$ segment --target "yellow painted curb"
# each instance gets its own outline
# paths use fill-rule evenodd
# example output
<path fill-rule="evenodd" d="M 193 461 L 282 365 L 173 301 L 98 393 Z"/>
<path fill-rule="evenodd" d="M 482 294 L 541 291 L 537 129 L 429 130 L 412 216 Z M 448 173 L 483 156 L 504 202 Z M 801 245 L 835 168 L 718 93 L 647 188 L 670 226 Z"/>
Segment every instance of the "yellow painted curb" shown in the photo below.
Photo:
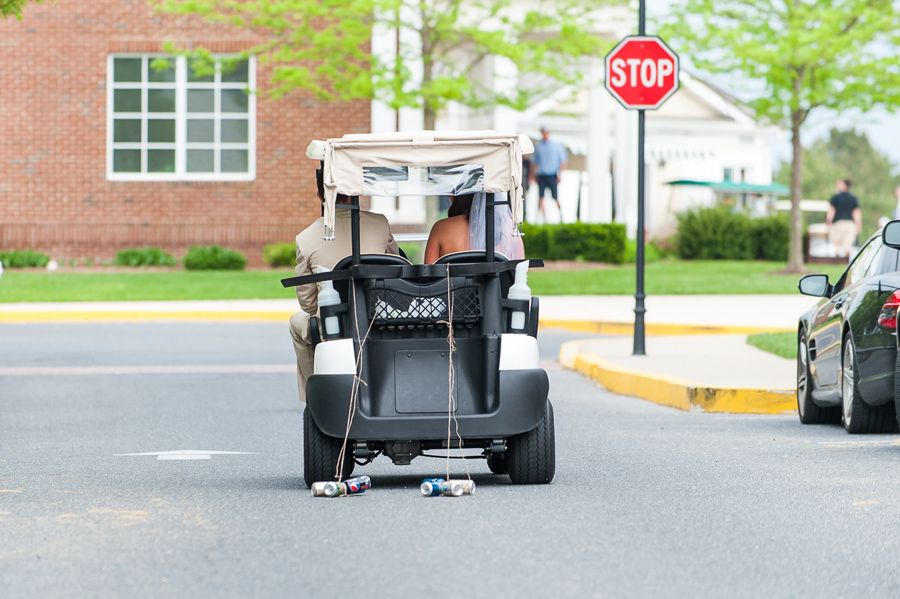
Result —
<path fill-rule="evenodd" d="M 793 331 L 793 329 L 766 327 L 732 326 L 662 324 L 646 323 L 645 328 L 645 334 L 652 336 L 674 336 L 697 335 L 732 334 L 753 334 L 763 332 L 778 332 Z M 563 328 L 575 332 L 611 335 L 633 335 L 633 322 L 616 322 L 577 320 L 549 319 L 540 318 L 541 326 L 549 328 Z"/>
<path fill-rule="evenodd" d="M 65 312 L 21 311 L 23 312 L 0 312 L 0 323 L 34 323 L 57 322 L 106 322 L 139 321 L 189 320 L 200 321 L 221 321 L 226 320 L 249 321 L 270 321 L 287 322 L 294 312 L 260 312 L 244 311 L 222 312 L 113 312 L 63 311 Z"/>
<path fill-rule="evenodd" d="M 724 413 L 782 414 L 796 412 L 796 393 L 794 389 L 731 388 L 703 386 L 684 379 L 640 371 L 619 366 L 597 355 L 580 352 L 581 340 L 564 343 L 560 351 L 559 360 L 563 365 L 595 380 L 614 393 L 633 396 L 682 410 Z"/>

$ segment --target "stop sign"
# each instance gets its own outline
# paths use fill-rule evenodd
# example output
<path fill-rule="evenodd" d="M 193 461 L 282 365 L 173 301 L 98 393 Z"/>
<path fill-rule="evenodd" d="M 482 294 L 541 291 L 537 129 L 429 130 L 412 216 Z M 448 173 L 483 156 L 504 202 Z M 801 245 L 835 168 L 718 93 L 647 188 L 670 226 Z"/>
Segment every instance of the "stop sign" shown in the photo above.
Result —
<path fill-rule="evenodd" d="M 678 77 L 679 67 L 678 57 L 660 38 L 653 36 L 630 36 L 625 38 L 606 56 L 605 65 L 606 69 L 605 86 L 614 97 L 627 109 L 640 109 L 651 110 L 659 108 L 679 87 Z"/>

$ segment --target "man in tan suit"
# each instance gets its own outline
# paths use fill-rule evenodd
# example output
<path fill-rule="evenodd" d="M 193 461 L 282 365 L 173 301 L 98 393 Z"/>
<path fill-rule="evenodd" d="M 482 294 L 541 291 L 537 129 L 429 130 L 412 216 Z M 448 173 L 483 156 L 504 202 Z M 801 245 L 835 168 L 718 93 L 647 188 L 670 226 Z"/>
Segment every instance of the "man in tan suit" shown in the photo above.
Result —
<path fill-rule="evenodd" d="M 335 213 L 334 241 L 323 241 L 324 218 L 320 217 L 295 238 L 297 263 L 295 270 L 297 276 L 314 274 L 321 265 L 331 270 L 343 258 L 351 254 L 351 211 L 338 209 Z M 290 320 L 290 329 L 297 357 L 298 384 L 300 401 L 306 403 L 305 387 L 307 379 L 314 371 L 314 355 L 311 344 L 310 317 L 318 313 L 318 285 L 312 284 L 295 287 L 302 310 L 293 315 Z M 392 235 L 388 221 L 383 215 L 360 210 L 360 254 L 399 254 L 399 249 Z M 338 193 L 336 204 L 350 204 L 349 197 Z M 320 192 L 319 199 L 323 200 Z"/>

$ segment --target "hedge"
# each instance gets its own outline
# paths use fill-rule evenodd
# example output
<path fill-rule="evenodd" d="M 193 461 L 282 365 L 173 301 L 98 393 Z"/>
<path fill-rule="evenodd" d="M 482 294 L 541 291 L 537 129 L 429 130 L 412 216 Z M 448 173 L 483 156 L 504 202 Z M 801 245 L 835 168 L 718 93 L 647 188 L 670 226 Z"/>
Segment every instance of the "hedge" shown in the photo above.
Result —
<path fill-rule="evenodd" d="M 243 270 L 246 264 L 246 260 L 244 256 L 237 251 L 231 250 L 214 245 L 214 246 L 192 246 L 182 260 L 184 267 L 188 270 Z"/>
<path fill-rule="evenodd" d="M 133 248 L 122 250 L 117 253 L 113 263 L 118 266 L 136 267 L 157 266 L 175 266 L 177 263 L 176 259 L 170 254 L 158 247 L 147 247 L 145 248 Z"/>
<path fill-rule="evenodd" d="M 675 241 L 675 249 L 678 256 L 684 259 L 697 259 L 760 260 L 783 261 L 787 259 L 789 239 L 789 215 L 783 213 L 763 218 L 751 218 L 746 213 L 733 212 L 724 206 L 686 211 L 677 215 L 678 223 Z"/>
<path fill-rule="evenodd" d="M 624 224 L 597 224 L 579 223 L 548 225 L 537 225 L 525 223 L 523 227 L 526 256 L 530 258 L 542 258 L 546 260 L 575 260 L 621 264 L 625 259 L 626 236 Z"/>
<path fill-rule="evenodd" d="M 48 255 L 43 253 L 26 250 L 14 251 L 0 252 L 0 262 L 6 268 L 46 267 L 50 259 Z"/>
<path fill-rule="evenodd" d="M 273 267 L 286 266 L 292 266 L 296 264 L 296 249 L 294 243 L 277 243 L 264 246 L 264 261 Z"/>

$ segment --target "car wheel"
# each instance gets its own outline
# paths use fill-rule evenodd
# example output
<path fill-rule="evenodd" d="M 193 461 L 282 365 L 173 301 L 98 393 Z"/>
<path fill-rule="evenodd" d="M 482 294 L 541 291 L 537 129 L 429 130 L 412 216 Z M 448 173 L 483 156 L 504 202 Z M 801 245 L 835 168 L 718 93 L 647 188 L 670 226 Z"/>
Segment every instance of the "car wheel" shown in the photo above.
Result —
<path fill-rule="evenodd" d="M 509 454 L 506 452 L 503 453 L 495 454 L 492 453 L 487 456 L 487 464 L 491 472 L 495 474 L 507 474 L 509 471 Z"/>
<path fill-rule="evenodd" d="M 546 484 L 552 481 L 555 473 L 555 440 L 553 411 L 552 406 L 548 400 L 546 404 L 543 419 L 533 430 L 514 436 L 510 439 L 508 452 L 509 456 L 509 474 L 511 481 L 515 484 Z"/>
<path fill-rule="evenodd" d="M 312 487 L 313 483 L 334 480 L 340 453 L 343 442 L 343 438 L 335 438 L 324 434 L 318 427 L 312 417 L 311 410 L 307 407 L 304 411 L 304 479 L 308 487 Z M 355 464 L 349 441 L 344 461 L 342 478 L 346 478 L 351 475 Z"/>
<path fill-rule="evenodd" d="M 869 406 L 861 397 L 858 385 L 859 381 L 858 364 L 855 345 L 852 336 L 848 334 L 844 341 L 844 345 L 842 365 L 842 423 L 849 434 L 864 434 L 882 432 L 889 432 L 895 426 L 895 415 L 889 404 L 881 406 Z"/>
<path fill-rule="evenodd" d="M 798 337 L 797 374 L 797 393 L 798 411 L 800 422 L 804 424 L 821 424 L 838 422 L 841 413 L 839 407 L 819 407 L 812 398 L 812 379 L 809 364 L 809 356 L 807 342 L 805 333 L 801 332 Z"/>

